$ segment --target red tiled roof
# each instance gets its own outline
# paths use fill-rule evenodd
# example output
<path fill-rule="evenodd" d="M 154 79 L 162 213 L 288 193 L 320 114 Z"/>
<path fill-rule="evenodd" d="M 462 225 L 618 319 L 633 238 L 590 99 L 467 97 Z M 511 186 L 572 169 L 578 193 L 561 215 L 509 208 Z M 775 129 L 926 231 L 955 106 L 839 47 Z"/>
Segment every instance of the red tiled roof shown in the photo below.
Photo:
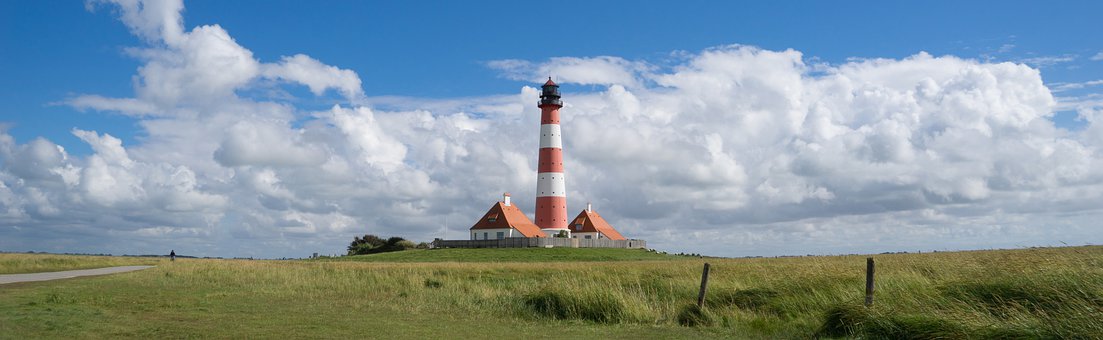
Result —
<path fill-rule="evenodd" d="M 572 233 L 583 232 L 599 232 L 607 238 L 614 240 L 623 240 L 627 239 L 618 232 L 601 217 L 598 213 L 591 211 L 583 210 L 568 227 L 569 227 Z M 581 229 L 576 228 L 578 224 L 582 225 Z"/>
<path fill-rule="evenodd" d="M 514 205 L 506 206 L 502 202 L 498 202 L 492 206 L 484 216 L 470 228 L 471 230 L 480 229 L 501 229 L 512 228 L 518 230 L 524 237 L 548 237 L 539 227 L 532 223 L 522 211 Z"/>
<path fill-rule="evenodd" d="M 545 86 L 557 86 L 557 84 L 549 77 L 547 81 L 544 85 Z"/>

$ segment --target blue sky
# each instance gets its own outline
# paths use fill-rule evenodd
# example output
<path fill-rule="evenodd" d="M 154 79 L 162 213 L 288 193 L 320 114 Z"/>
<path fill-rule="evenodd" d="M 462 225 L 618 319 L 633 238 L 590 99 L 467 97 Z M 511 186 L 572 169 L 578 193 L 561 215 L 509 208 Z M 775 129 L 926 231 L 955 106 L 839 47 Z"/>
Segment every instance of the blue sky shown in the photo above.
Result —
<path fill-rule="evenodd" d="M 747 44 L 775 50 L 798 49 L 811 59 L 835 64 L 851 58 L 901 58 L 920 52 L 1001 61 L 1037 60 L 1046 83 L 1075 83 L 1097 80 L 1103 72 L 1103 63 L 1090 59 L 1103 50 L 1103 30 L 1094 22 L 1103 5 L 1089 1 L 1051 4 L 1028 1 L 984 2 L 941 1 L 887 4 L 877 1 L 838 3 L 765 2 L 757 3 L 693 1 L 676 5 L 610 1 L 541 3 L 487 2 L 477 4 L 418 1 L 384 2 L 333 1 L 322 4 L 300 1 L 201 1 L 188 3 L 183 17 L 188 25 L 220 24 L 262 61 L 302 52 L 363 75 L 365 94 L 439 98 L 477 96 L 513 91 L 525 83 L 503 78 L 487 69 L 485 62 L 501 59 L 539 60 L 559 56 L 614 56 L 663 64 L 676 51 L 695 51 L 728 44 Z M 60 140 L 80 154 L 90 151 L 68 132 L 74 126 L 93 128 L 132 142 L 136 132 L 131 119 L 110 115 L 81 113 L 69 107 L 52 105 L 78 92 L 120 96 L 131 94 L 131 75 L 141 62 L 125 55 L 123 50 L 140 42 L 103 6 L 89 12 L 82 3 L 0 2 L 2 21 L 0 96 L 3 121 L 17 126 L 9 131 L 21 141 L 41 136 Z M 1078 127 L 1074 113 L 1064 112 L 1055 119 L 1063 126 Z"/>
<path fill-rule="evenodd" d="M 500 188 L 451 189 L 462 171 L 485 172 L 486 168 L 461 168 L 465 160 L 487 166 L 520 166 L 510 162 L 486 164 L 476 141 L 496 136 L 491 132 L 526 125 L 532 87 L 544 75 L 559 78 L 578 115 L 577 167 L 576 198 L 635 204 L 606 214 L 623 220 L 625 228 L 670 249 L 691 250 L 691 244 L 672 236 L 671 220 L 701 223 L 696 238 L 736 230 L 742 243 L 762 237 L 792 247 L 733 250 L 718 242 L 702 248 L 722 256 L 797 252 L 819 232 L 832 233 L 839 243 L 812 251 L 833 252 L 1012 246 L 1054 241 L 1096 228 L 1073 220 L 1091 221 L 1098 177 L 1090 168 L 1098 163 L 1096 133 L 1090 121 L 1103 99 L 1103 32 L 1096 20 L 1103 7 L 1097 2 L 844 2 L 712 2 L 648 3 L 609 1 L 514 2 L 200 1 L 183 3 L 183 11 L 136 14 L 144 18 L 180 18 L 184 33 L 214 24 L 261 66 L 261 74 L 232 79 L 224 98 L 235 105 L 206 102 L 199 93 L 205 85 L 189 80 L 195 70 L 172 62 L 218 45 L 174 46 L 169 35 L 152 38 L 141 35 L 150 28 L 125 16 L 127 6 L 108 3 L 6 1 L 0 3 L 0 124 L 13 140 L 0 172 L 12 198 L 0 204 L 8 210 L 9 239 L 42 248 L 63 225 L 83 230 L 103 248 L 134 252 L 162 247 L 156 240 L 130 248 L 105 245 L 128 237 L 190 234 L 197 249 L 222 255 L 242 255 L 225 246 L 240 238 L 338 248 L 348 234 L 369 231 L 425 238 L 441 232 L 402 226 L 433 221 L 462 220 L 478 215 L 491 192 L 531 190 L 526 176 L 488 177 L 486 183 L 504 182 Z M 109 155 L 115 137 L 134 163 L 192 174 L 186 191 L 211 199 L 172 219 L 135 216 L 115 199 L 92 205 L 87 181 L 97 157 Z M 815 130 L 811 118 L 820 110 L 833 110 L 829 99 L 838 88 L 817 90 L 838 76 L 857 86 L 853 94 L 886 93 L 881 104 L 845 109 L 827 119 L 871 144 L 850 150 L 874 169 L 896 161 L 910 168 L 891 178 L 852 183 L 825 171 L 798 170 L 801 145 L 831 146 L 822 136 L 840 136 L 837 129 Z M 938 173 L 920 170 L 948 158 L 921 155 L 948 154 L 934 141 L 946 126 L 974 129 L 989 139 L 965 141 L 995 153 L 1018 148 L 1001 143 L 1030 136 L 1057 143 L 1038 147 L 1046 157 L 1058 157 L 1072 143 L 1065 160 L 1045 158 L 1058 170 L 1067 162 L 1071 170 L 1055 174 L 1028 167 L 1025 153 L 991 159 L 962 150 L 951 152 L 987 171 Z M 670 153 L 692 155 L 709 180 L 660 179 L 686 169 L 666 169 L 623 150 L 585 149 L 587 126 L 619 113 L 610 123 L 667 141 Z M 929 77 L 949 96 L 977 93 L 990 85 L 1007 95 L 957 109 L 987 108 L 984 118 L 953 120 L 954 108 L 917 109 L 915 121 L 894 116 L 914 108 L 889 109 L 928 84 L 926 80 L 901 85 L 872 69 L 915 68 L 899 75 Z M 347 163 L 365 187 L 402 175 L 427 184 L 424 193 L 319 192 L 320 184 L 290 180 L 316 159 L 329 159 L 322 170 Z M 898 224 L 908 229 L 943 218 L 961 226 L 927 234 L 928 241 L 862 248 L 846 246 L 845 233 L 829 226 Z M 62 147 L 67 158 L 46 173 L 73 172 L 54 184 L 28 185 L 18 155 L 39 140 Z M 654 188 L 629 189 L 633 184 L 613 180 L 623 163 L 606 164 L 602 152 L 641 162 Z M 283 160 L 256 153 L 264 136 L 283 136 L 304 159 Z M 159 172 L 124 166 L 140 195 L 152 195 Z M 755 143 L 740 137 L 774 126 L 754 113 L 797 118 Z M 766 75 L 796 59 L 795 75 L 805 92 L 795 94 L 784 81 Z M 126 112 L 109 105 L 80 104 L 79 99 L 93 98 L 155 106 L 154 112 Z M 185 76 L 159 88 L 138 86 L 159 81 L 149 65 L 169 65 Z M 1033 228 L 1071 211 L 1075 218 L 1056 220 L 1070 226 L 1039 237 Z M 386 215 L 398 206 L 421 211 L 427 220 L 415 223 Z M 534 158 L 520 139 L 516 150 L 507 148 L 486 159 Z M 244 187 L 244 177 L 283 185 L 270 193 Z M 948 233 L 974 235 L 978 239 L 958 244 L 937 241 Z M 975 228 L 997 228 L 1003 237 L 987 244 Z M 735 124 L 708 138 L 709 118 Z M 419 134 L 411 121 L 423 113 L 435 124 Z M 715 204 L 665 201 L 663 191 Z M 300 61 L 315 66 L 303 74 L 284 73 Z M 87 214 L 70 216 L 42 213 L 68 207 Z M 231 207 L 224 201 L 256 200 L 256 208 Z M 714 93 L 705 84 L 730 84 L 734 90 Z M 338 130 L 350 135 L 344 142 L 324 138 Z M 436 138 L 464 149 L 457 151 L 428 142 Z M 1041 215 L 1023 210 L 1031 204 L 1048 206 Z M 245 252 L 259 256 L 292 255 L 254 249 Z M 1079 194 L 1085 207 L 1061 203 Z M 658 125 L 641 124 L 629 107 Z M 261 137 L 251 140 L 230 140 L 233 133 Z M 729 74 L 729 67 L 764 67 Z M 761 153 L 787 155 L 784 159 L 766 160 Z M 908 147 L 891 144 L 893 136 L 904 138 Z M 265 212 L 283 216 L 273 221 L 258 217 Z M 662 130 L 668 124 L 683 126 L 685 131 Z M 857 163 L 821 161 L 844 168 Z M 1031 70 L 1003 68 L 1005 61 Z M 802 184 L 789 190 L 778 182 Z"/>

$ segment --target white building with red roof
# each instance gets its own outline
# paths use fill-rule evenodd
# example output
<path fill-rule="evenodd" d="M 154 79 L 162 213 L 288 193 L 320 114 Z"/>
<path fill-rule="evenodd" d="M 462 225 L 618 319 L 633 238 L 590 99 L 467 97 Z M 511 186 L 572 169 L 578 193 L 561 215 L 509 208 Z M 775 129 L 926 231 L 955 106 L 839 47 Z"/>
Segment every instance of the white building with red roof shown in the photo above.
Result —
<path fill-rule="evenodd" d="M 509 193 L 504 193 L 502 201 L 495 203 L 482 218 L 470 228 L 470 240 L 485 240 L 523 237 L 527 238 L 548 236 L 535 224 L 516 206 L 512 204 Z"/>
<path fill-rule="evenodd" d="M 592 210 L 592 206 L 587 203 L 587 208 L 578 215 L 572 221 L 569 226 L 571 230 L 571 237 L 581 239 L 600 239 L 623 240 L 627 239 L 617 231 L 596 212 Z"/>

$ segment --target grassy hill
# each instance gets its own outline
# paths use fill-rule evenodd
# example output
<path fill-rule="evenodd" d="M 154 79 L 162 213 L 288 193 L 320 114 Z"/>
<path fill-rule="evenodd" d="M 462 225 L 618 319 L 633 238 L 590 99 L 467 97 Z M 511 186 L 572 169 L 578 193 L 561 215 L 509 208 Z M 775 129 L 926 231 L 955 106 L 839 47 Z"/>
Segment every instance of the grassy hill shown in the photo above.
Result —
<path fill-rule="evenodd" d="M 669 255 L 638 249 L 590 248 L 492 248 L 464 249 L 446 248 L 427 250 L 411 250 L 367 255 L 349 256 L 319 259 L 319 261 L 395 262 L 567 262 L 590 261 L 635 261 L 691 259 L 696 257 Z"/>
<path fill-rule="evenodd" d="M 731 338 L 970 338 L 1019 339 L 1048 338 L 1091 339 L 1103 334 L 1103 246 L 920 254 L 877 255 L 877 300 L 871 308 L 863 308 L 865 256 L 740 259 L 702 259 L 675 257 L 664 260 L 553 262 L 377 262 L 379 255 L 351 258 L 346 261 L 263 261 L 186 259 L 160 263 L 156 268 L 123 274 L 58 281 L 0 285 L 0 338 L 326 338 L 349 337 L 390 338 Z M 708 261 L 713 269 L 705 310 L 694 308 L 702 263 Z M 408 259 L 431 257 L 435 261 L 459 254 L 452 250 L 383 254 Z M 465 254 L 472 258 L 502 249 L 487 249 Z M 11 256 L 0 253 L 0 268 Z M 515 258 L 535 257 L 538 253 L 525 253 Z"/>

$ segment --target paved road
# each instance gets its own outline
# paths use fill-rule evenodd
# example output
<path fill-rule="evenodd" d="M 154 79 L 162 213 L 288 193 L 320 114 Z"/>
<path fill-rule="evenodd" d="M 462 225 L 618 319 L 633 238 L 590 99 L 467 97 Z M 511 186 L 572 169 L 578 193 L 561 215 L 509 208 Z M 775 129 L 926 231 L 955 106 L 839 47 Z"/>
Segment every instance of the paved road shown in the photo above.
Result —
<path fill-rule="evenodd" d="M 0 284 L 14 283 L 19 282 L 42 281 L 72 278 L 82 276 L 89 276 L 110 274 L 126 272 L 151 268 L 154 266 L 120 266 L 116 267 L 112 267 L 92 269 L 51 272 L 20 274 L 4 274 L 0 275 Z"/>

